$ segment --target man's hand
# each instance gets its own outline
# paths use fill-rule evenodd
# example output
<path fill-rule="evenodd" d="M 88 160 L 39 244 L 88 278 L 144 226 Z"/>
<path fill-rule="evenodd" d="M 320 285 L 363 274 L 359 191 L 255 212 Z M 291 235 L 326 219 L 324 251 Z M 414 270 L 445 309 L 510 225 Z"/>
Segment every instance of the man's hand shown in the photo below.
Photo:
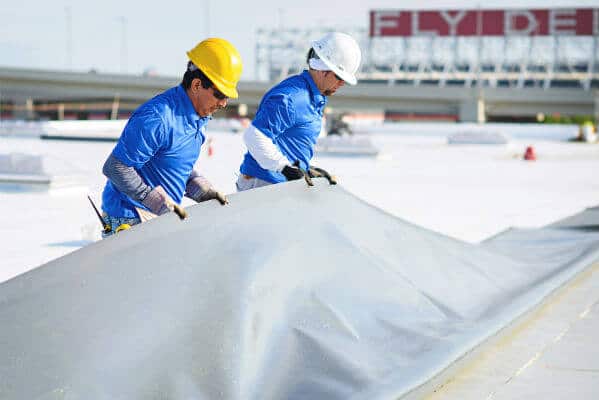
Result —
<path fill-rule="evenodd" d="M 141 203 L 148 208 L 151 212 L 157 215 L 161 215 L 174 210 L 175 204 L 162 187 L 163 186 L 158 185 L 151 190 L 147 195 Z"/>
<path fill-rule="evenodd" d="M 229 204 L 228 203 L 228 201 L 225 195 L 220 192 L 213 189 L 211 189 L 206 192 L 204 192 L 199 201 L 200 202 L 214 199 L 218 200 L 221 205 Z"/>
<path fill-rule="evenodd" d="M 186 188 L 186 196 L 196 201 L 197 202 L 201 202 L 210 200 L 215 199 L 219 201 L 221 205 L 228 204 L 228 201 L 224 194 L 214 189 L 208 180 L 202 176 L 198 174 L 192 173 L 187 183 Z"/>
<path fill-rule="evenodd" d="M 290 165 L 285 166 L 281 172 L 286 178 L 288 181 L 301 179 L 303 176 L 308 186 L 314 186 L 310 176 L 301 169 L 300 165 L 299 160 L 296 160 L 292 166 L 288 166 Z"/>
<path fill-rule="evenodd" d="M 294 166 L 286 165 L 282 170 L 281 172 L 285 177 L 288 181 L 301 179 L 304 177 L 304 173 L 299 166 Z"/>
<path fill-rule="evenodd" d="M 308 172 L 311 178 L 323 177 L 327 179 L 330 185 L 336 185 L 337 183 L 336 177 L 331 175 L 325 170 L 321 168 L 310 166 Z"/>

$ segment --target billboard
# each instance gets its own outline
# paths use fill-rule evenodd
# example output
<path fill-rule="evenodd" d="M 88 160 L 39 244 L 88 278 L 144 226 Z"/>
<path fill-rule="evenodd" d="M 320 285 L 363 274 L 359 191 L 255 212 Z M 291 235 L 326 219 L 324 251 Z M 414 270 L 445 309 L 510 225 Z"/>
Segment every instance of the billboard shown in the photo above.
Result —
<path fill-rule="evenodd" d="M 415 11 L 393 10 L 370 10 L 370 37 L 405 36 L 538 36 L 555 36 L 559 35 L 574 36 L 582 36 L 599 35 L 599 9 L 561 9 L 473 10 L 451 10 L 433 11 L 429 10 Z"/>

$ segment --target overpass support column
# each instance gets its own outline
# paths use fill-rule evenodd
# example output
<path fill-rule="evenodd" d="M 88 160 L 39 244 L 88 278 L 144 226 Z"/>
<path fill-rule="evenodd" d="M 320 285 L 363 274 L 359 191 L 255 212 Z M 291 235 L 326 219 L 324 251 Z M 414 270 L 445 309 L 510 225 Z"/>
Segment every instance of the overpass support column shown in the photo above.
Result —
<path fill-rule="evenodd" d="M 486 121 L 485 108 L 485 104 L 483 99 L 479 97 L 475 98 L 462 101 L 459 106 L 459 122 L 470 122 L 483 123 Z"/>
<path fill-rule="evenodd" d="M 599 90 L 596 90 L 595 89 L 593 99 L 594 97 L 594 112 L 595 126 L 599 126 Z"/>
<path fill-rule="evenodd" d="M 64 118 L 65 104 L 63 103 L 59 103 L 57 113 L 58 120 L 62 121 Z"/>
<path fill-rule="evenodd" d="M 30 120 L 34 119 L 35 114 L 34 109 L 33 98 L 14 98 L 14 107 L 13 116 L 15 119 Z"/>

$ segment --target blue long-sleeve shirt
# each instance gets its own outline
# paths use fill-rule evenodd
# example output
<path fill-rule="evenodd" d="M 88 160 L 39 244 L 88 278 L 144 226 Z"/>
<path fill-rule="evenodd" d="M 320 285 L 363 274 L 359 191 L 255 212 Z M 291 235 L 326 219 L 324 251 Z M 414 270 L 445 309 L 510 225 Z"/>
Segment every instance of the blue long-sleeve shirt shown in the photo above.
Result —
<path fill-rule="evenodd" d="M 186 182 L 199 155 L 201 146 L 205 139 L 204 133 L 205 125 L 211 117 L 200 117 L 195 110 L 183 86 L 176 86 L 156 96 L 139 107 L 130 118 L 112 154 L 125 165 L 133 167 L 147 185 L 154 187 L 160 185 L 175 202 L 180 203 L 184 194 Z M 109 180 L 104 189 L 102 199 L 102 208 L 109 216 L 133 218 L 138 216 L 134 207 L 147 208 L 118 190 Z"/>
<path fill-rule="evenodd" d="M 314 146 L 321 130 L 323 113 L 327 99 L 320 92 L 308 71 L 304 71 L 300 74 L 287 78 L 272 88 L 264 95 L 252 124 L 265 135 L 269 137 L 291 164 L 298 160 L 302 169 L 307 170 L 314 151 Z M 279 172 L 266 170 L 261 167 L 248 151 L 245 155 L 240 168 L 241 173 L 273 183 L 283 182 L 287 179 Z"/>

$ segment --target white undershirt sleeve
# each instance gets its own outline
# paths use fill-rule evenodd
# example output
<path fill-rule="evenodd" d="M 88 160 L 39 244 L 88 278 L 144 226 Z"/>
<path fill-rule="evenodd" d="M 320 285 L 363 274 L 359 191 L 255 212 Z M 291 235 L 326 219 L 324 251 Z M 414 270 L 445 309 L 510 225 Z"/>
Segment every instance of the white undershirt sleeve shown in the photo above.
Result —
<path fill-rule="evenodd" d="M 252 156 L 263 169 L 280 172 L 285 165 L 289 165 L 290 161 L 286 158 L 269 137 L 253 126 L 251 123 L 250 125 L 243 134 L 243 140 L 249 152 Z"/>

